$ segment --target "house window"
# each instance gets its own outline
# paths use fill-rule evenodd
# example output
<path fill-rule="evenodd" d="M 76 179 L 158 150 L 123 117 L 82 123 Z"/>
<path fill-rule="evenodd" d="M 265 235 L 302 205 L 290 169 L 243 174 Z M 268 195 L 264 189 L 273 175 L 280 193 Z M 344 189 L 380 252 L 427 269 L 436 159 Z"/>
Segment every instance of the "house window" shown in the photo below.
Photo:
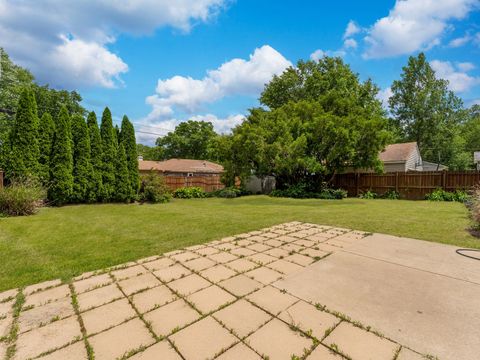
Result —
<path fill-rule="evenodd" d="M 193 173 L 187 173 L 187 177 L 193 177 Z"/>

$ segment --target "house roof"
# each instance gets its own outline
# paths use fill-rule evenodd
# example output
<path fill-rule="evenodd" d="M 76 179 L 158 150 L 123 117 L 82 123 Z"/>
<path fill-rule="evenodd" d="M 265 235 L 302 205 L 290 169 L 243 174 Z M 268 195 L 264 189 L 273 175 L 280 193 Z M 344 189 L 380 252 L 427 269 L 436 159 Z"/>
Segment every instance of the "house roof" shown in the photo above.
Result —
<path fill-rule="evenodd" d="M 384 151 L 378 155 L 382 162 L 398 162 L 407 161 L 413 152 L 417 150 L 417 142 L 410 142 L 408 143 L 404 143 L 394 144 L 388 145 Z"/>
<path fill-rule="evenodd" d="M 193 173 L 221 173 L 224 171 L 223 166 L 215 163 L 204 160 L 182 159 L 171 159 L 164 161 L 149 161 L 139 160 L 139 171 L 148 171 L 153 170 L 165 172 Z"/>

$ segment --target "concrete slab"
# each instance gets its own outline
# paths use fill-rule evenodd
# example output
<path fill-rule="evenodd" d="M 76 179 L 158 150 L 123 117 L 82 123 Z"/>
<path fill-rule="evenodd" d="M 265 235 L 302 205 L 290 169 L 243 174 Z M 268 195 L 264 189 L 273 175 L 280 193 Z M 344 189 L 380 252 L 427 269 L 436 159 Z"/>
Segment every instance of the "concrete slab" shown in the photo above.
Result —
<path fill-rule="evenodd" d="M 423 353 L 438 356 L 442 359 L 469 360 L 475 358 L 480 352 L 480 328 L 474 319 L 480 319 L 480 286 L 471 282 L 430 272 L 346 252 L 339 251 L 301 271 L 289 276 L 273 285 L 308 301 L 325 305 L 330 309 L 347 314 L 353 319 L 369 325 L 378 330 L 388 337 L 400 343 Z M 426 244 L 421 243 L 420 250 Z M 461 341 L 457 340 L 461 333 Z M 391 243 L 392 248 L 397 243 Z"/>
<path fill-rule="evenodd" d="M 88 360 L 87 352 L 86 350 L 85 343 L 81 340 L 74 344 L 61 349 L 45 356 L 40 357 L 39 359 L 42 360 Z"/>
<path fill-rule="evenodd" d="M 129 360 L 160 360 L 158 359 L 165 360 L 183 360 L 170 345 L 167 340 L 164 340 L 150 347 L 144 351 L 133 356 Z"/>

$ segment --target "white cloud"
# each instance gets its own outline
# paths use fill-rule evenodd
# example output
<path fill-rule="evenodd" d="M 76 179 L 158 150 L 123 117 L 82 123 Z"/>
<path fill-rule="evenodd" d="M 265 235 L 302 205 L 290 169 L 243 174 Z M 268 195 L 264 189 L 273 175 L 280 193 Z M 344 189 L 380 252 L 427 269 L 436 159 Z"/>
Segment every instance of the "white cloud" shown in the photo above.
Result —
<path fill-rule="evenodd" d="M 456 48 L 463 46 L 469 43 L 471 43 L 480 44 L 480 32 L 473 34 L 471 32 L 467 32 L 464 36 L 453 39 L 449 42 L 449 47 Z"/>
<path fill-rule="evenodd" d="M 55 86 L 100 86 L 109 87 L 114 86 L 121 74 L 127 71 L 128 67 L 119 56 L 113 53 L 108 47 L 119 34 L 147 35 L 164 26 L 169 26 L 188 32 L 194 23 L 207 21 L 223 7 L 226 0 L 127 0 L 123 1 L 107 0 L 94 0 L 72 1 L 53 0 L 45 1 L 30 0 L 18 1 L 0 0 L 0 33 L 1 45 L 11 56 L 13 60 L 30 69 L 40 82 L 48 82 Z"/>
<path fill-rule="evenodd" d="M 351 38 L 346 38 L 344 42 L 344 48 L 347 49 L 351 48 L 352 49 L 356 49 L 358 45 L 356 40 Z"/>
<path fill-rule="evenodd" d="M 180 124 L 183 120 L 179 120 L 174 118 L 169 119 L 165 119 L 155 123 L 153 123 L 143 120 L 137 123 L 136 128 L 136 134 L 137 142 L 149 145 L 154 145 L 157 138 L 165 135 L 169 132 L 174 130 L 176 126 Z M 199 115 L 191 116 L 188 120 L 211 122 L 216 132 L 220 134 L 228 133 L 236 126 L 242 123 L 245 118 L 245 116 L 241 114 L 231 115 L 224 118 L 220 118 L 212 114 L 206 114 L 204 115 Z"/>
<path fill-rule="evenodd" d="M 452 91 L 459 92 L 465 92 L 469 90 L 476 85 L 480 84 L 480 78 L 472 76 L 466 73 L 472 69 L 473 64 L 469 63 L 462 63 L 455 65 L 448 61 L 433 60 L 430 64 L 432 68 L 436 73 L 437 77 L 444 79 L 449 81 L 449 87 Z"/>
<path fill-rule="evenodd" d="M 155 120 L 163 116 L 172 114 L 176 110 L 192 113 L 201 109 L 205 104 L 212 103 L 227 96 L 236 95 L 245 95 L 258 96 L 265 84 L 269 82 L 273 75 L 282 73 L 286 68 L 293 65 L 277 51 L 268 45 L 264 46 L 257 48 L 248 60 L 240 59 L 234 59 L 225 63 L 215 70 L 210 70 L 203 79 L 195 79 L 191 77 L 177 76 L 164 80 L 158 80 L 155 94 L 146 98 L 146 103 L 152 106 L 152 110 L 146 119 Z"/>
<path fill-rule="evenodd" d="M 336 57 L 343 57 L 346 55 L 346 51 L 342 49 L 338 50 L 325 50 L 317 49 L 310 55 L 310 59 L 315 61 L 319 60 L 325 56 Z"/>
<path fill-rule="evenodd" d="M 348 24 L 344 33 L 343 38 L 346 39 L 360 32 L 361 32 L 362 29 L 357 25 L 355 21 L 351 20 L 350 20 Z"/>
<path fill-rule="evenodd" d="M 377 99 L 381 101 L 384 107 L 384 108 L 388 108 L 389 104 L 388 103 L 389 98 L 393 95 L 393 93 L 390 87 L 378 91 L 380 92 L 377 95 Z"/>
<path fill-rule="evenodd" d="M 456 64 L 457 68 L 464 72 L 468 72 L 475 69 L 476 67 L 473 63 L 469 62 L 460 62 Z"/>
<path fill-rule="evenodd" d="M 367 48 L 363 55 L 367 58 L 382 58 L 408 54 L 420 50 L 426 50 L 439 44 L 442 36 L 452 20 L 459 20 L 465 18 L 478 4 L 478 0 L 397 0 L 394 7 L 387 16 L 378 20 L 369 30 L 365 40 Z"/>

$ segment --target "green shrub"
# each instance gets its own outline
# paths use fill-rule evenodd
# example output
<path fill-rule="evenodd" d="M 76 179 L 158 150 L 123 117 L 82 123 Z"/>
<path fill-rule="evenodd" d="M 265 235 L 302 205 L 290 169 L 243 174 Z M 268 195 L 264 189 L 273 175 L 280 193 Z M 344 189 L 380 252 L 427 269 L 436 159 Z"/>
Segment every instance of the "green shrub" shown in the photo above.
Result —
<path fill-rule="evenodd" d="M 31 215 L 37 212 L 42 205 L 46 197 L 46 191 L 41 187 L 37 181 L 31 180 L 14 180 L 11 184 L 0 191 L 0 213 L 6 216 L 16 216 Z"/>
<path fill-rule="evenodd" d="M 234 187 L 227 187 L 217 192 L 219 193 L 215 196 L 222 198 L 235 198 L 243 195 L 241 190 Z"/>
<path fill-rule="evenodd" d="M 271 192 L 269 196 L 276 197 L 284 197 L 305 199 L 305 198 L 328 199 L 342 199 L 347 197 L 347 191 L 341 189 L 337 189 L 325 188 L 319 192 L 308 191 L 308 186 L 302 183 L 301 183 L 282 190 L 276 189 Z"/>
<path fill-rule="evenodd" d="M 381 197 L 385 199 L 396 200 L 400 198 L 400 194 L 397 192 L 393 190 L 389 190 L 385 192 Z"/>
<path fill-rule="evenodd" d="M 174 197 L 177 198 L 189 199 L 194 198 L 206 198 L 206 194 L 201 187 L 183 187 L 175 190 L 173 194 Z"/>
<path fill-rule="evenodd" d="M 444 190 L 439 188 L 434 191 L 433 192 L 426 195 L 426 199 L 432 201 L 446 201 L 450 202 L 454 201 L 461 202 L 466 202 L 469 198 L 468 194 L 465 191 L 457 190 L 454 192 L 448 192 Z"/>
<path fill-rule="evenodd" d="M 142 178 L 140 192 L 140 200 L 153 203 L 165 203 L 170 201 L 172 196 L 170 191 L 167 185 L 166 185 L 164 177 L 157 174 L 152 171 L 147 175 Z"/>
<path fill-rule="evenodd" d="M 359 195 L 359 198 L 364 199 L 374 199 L 378 198 L 378 194 L 370 190 L 369 190 L 365 192 L 364 192 Z"/>

